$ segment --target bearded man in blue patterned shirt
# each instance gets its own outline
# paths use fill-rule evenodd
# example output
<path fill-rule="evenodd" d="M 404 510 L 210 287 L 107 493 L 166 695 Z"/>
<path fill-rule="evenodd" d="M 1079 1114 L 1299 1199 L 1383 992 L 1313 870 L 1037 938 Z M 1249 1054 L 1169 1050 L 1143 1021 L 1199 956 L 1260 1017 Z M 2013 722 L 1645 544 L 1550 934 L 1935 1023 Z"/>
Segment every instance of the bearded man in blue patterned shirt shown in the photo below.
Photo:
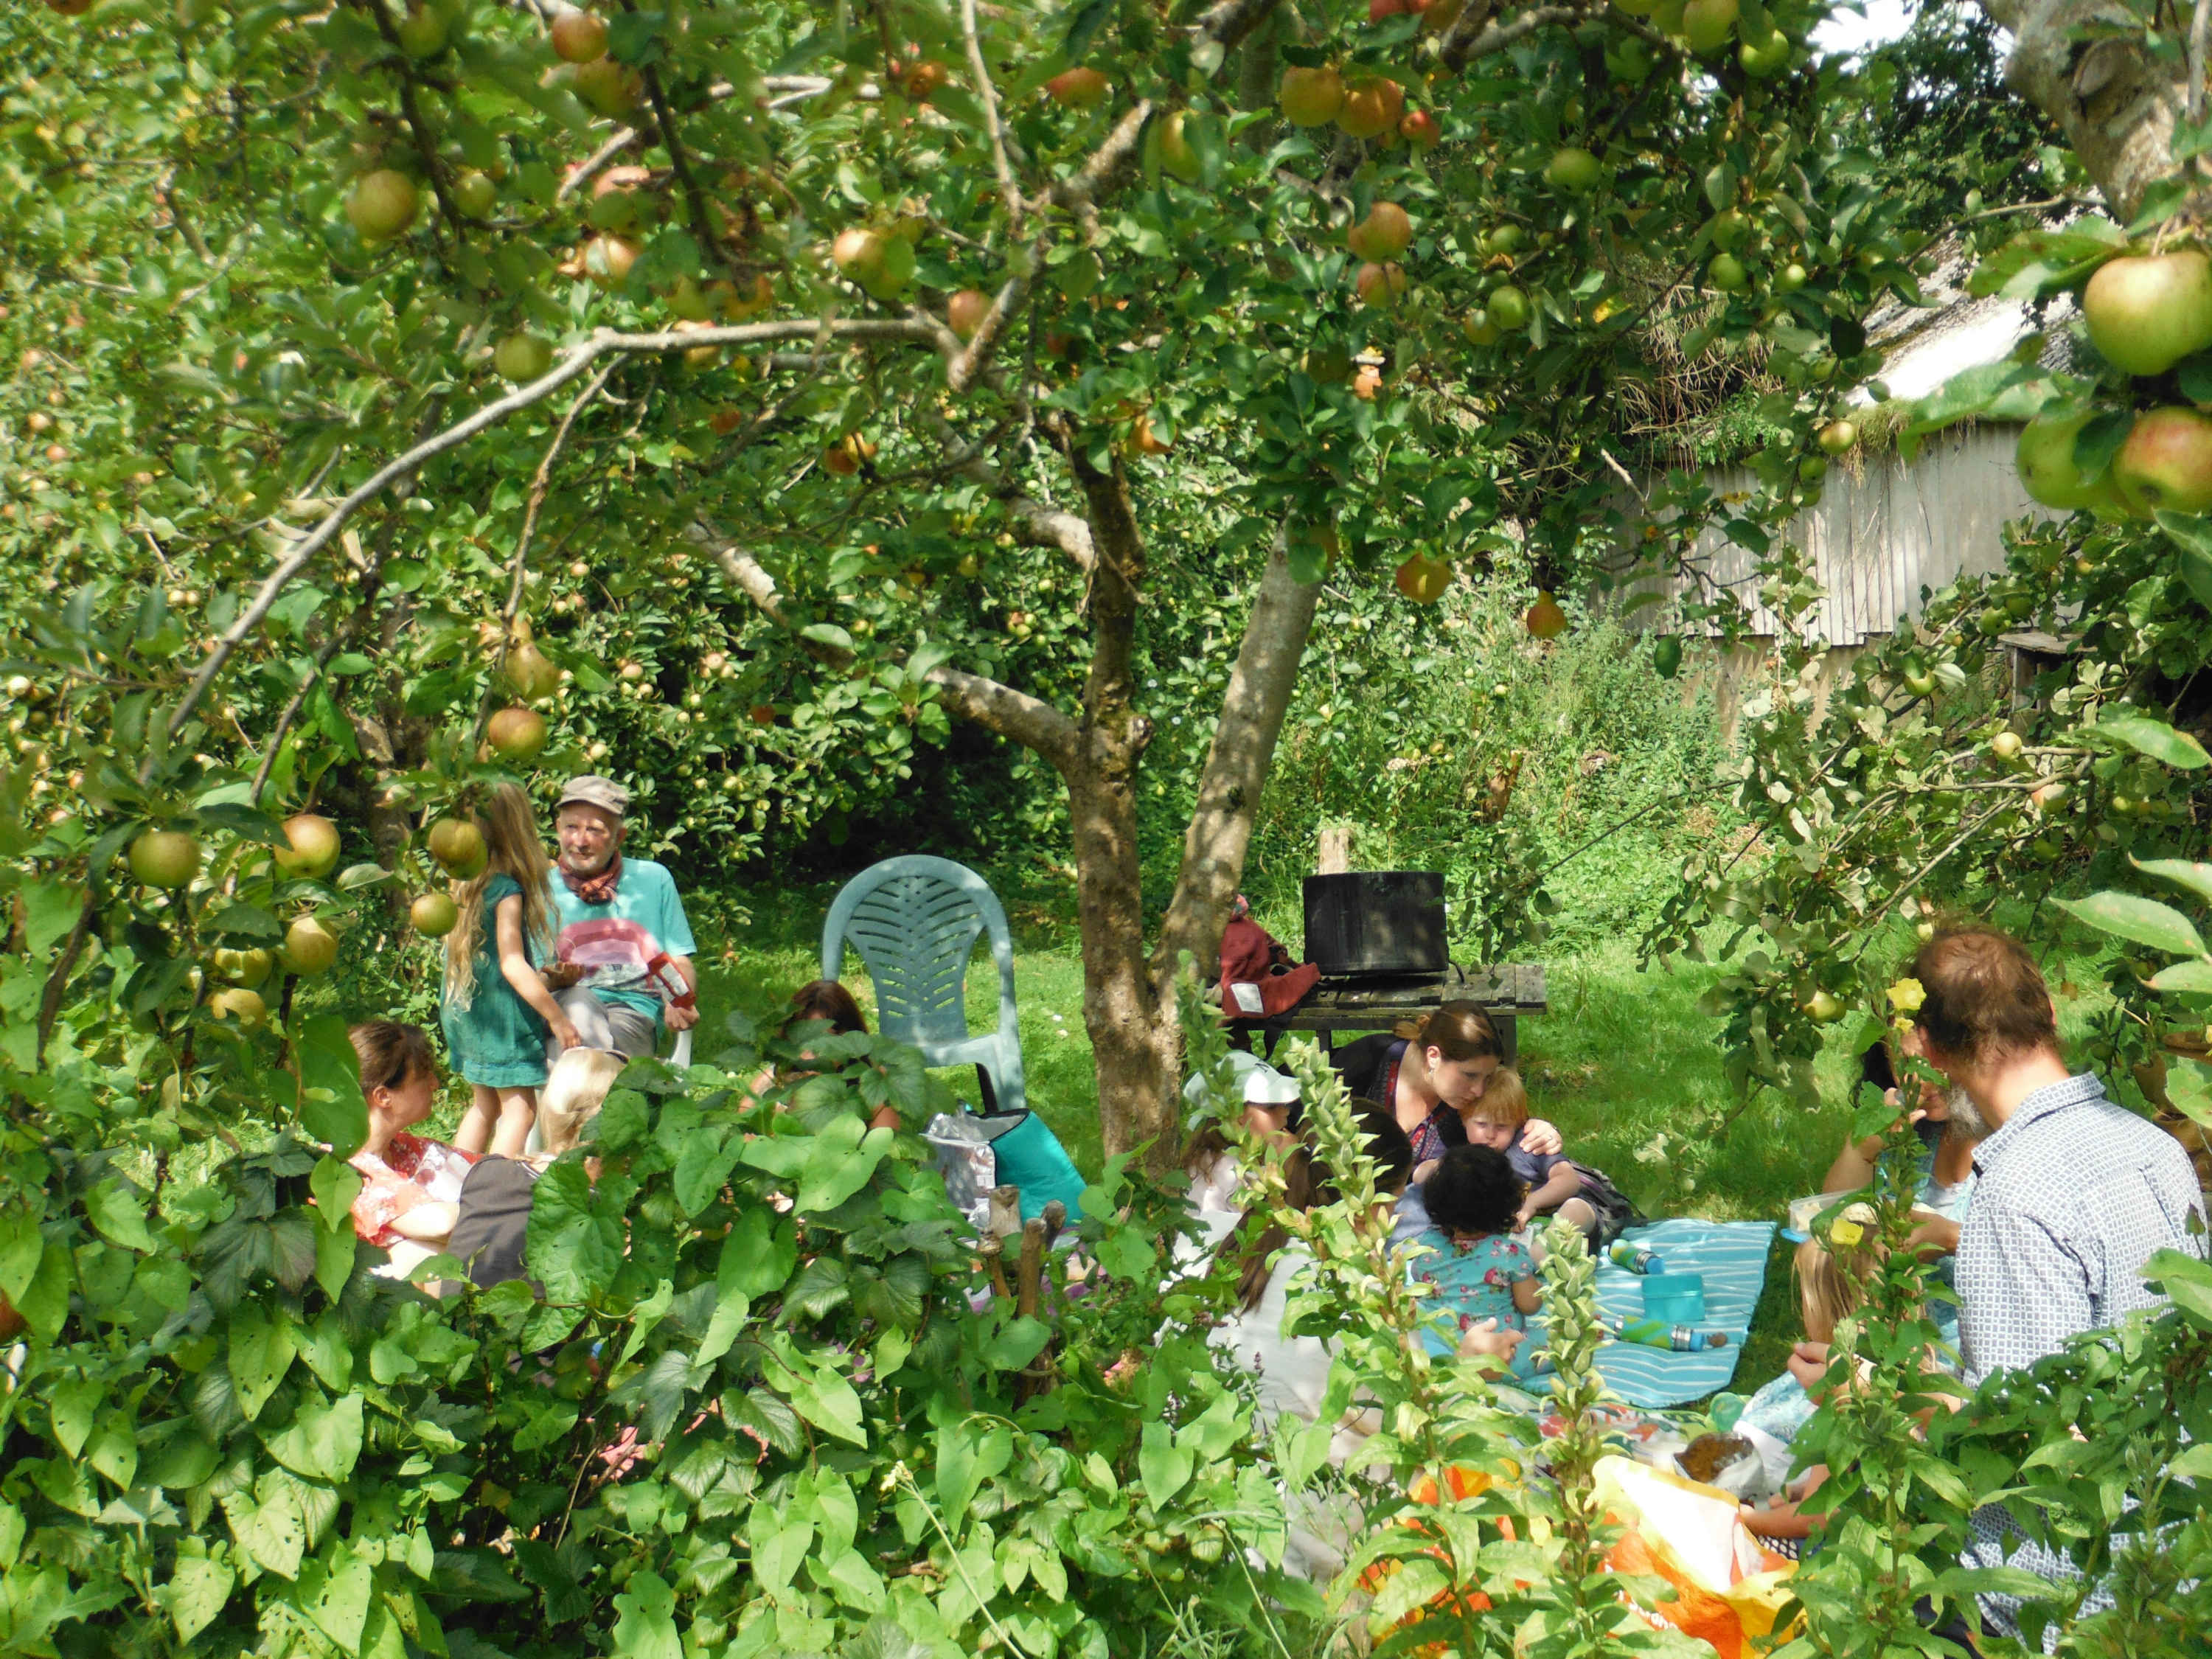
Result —
<path fill-rule="evenodd" d="M 2071 1336 L 2111 1328 L 2164 1302 L 2141 1278 L 2141 1267 L 2161 1248 L 2200 1252 L 2203 1199 L 2187 1155 L 2169 1134 L 2110 1100 L 2095 1076 L 2070 1074 L 2058 1048 L 2054 1008 L 2039 969 L 2021 944 L 1991 928 L 1944 930 L 1921 948 L 1912 970 L 1925 994 L 1906 1044 L 1951 1083 L 1951 1125 L 1971 1135 L 1979 1118 L 1987 1127 L 1973 1157 L 1978 1182 L 1956 1247 L 1960 1346 L 1969 1387 L 2061 1351 Z M 2021 1567 L 2057 1583 L 2075 1576 L 2065 1555 L 2026 1540 L 1999 1504 L 1976 1511 L 1966 1565 Z M 1997 1634 L 2017 1635 L 2018 1597 L 1983 1595 L 1984 1626 Z"/>

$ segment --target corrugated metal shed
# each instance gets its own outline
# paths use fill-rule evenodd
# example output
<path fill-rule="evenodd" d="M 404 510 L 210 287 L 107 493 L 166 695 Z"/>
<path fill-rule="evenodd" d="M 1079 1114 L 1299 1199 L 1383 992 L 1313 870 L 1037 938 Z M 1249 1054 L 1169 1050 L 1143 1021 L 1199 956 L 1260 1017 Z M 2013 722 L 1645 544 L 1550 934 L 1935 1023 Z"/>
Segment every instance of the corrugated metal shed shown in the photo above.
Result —
<path fill-rule="evenodd" d="M 1963 574 L 1994 572 L 2003 568 L 2002 524 L 2030 514 L 2050 516 L 2029 500 L 2013 466 L 2017 428 L 1977 425 L 1926 441 L 1909 467 L 1892 451 L 1868 459 L 1856 475 L 1844 465 L 1832 467 L 1820 504 L 1792 520 L 1787 533 L 1809 555 L 1826 593 L 1817 614 L 1817 629 L 1831 646 L 1856 646 L 1871 635 L 1888 635 L 1900 617 L 1917 615 L 1923 589 L 1936 590 Z M 1730 586 L 1749 599 L 1757 582 L 1753 556 L 1714 528 L 1700 538 L 1692 559 L 1710 581 Z M 1717 471 L 1711 482 L 1723 496 L 1749 496 L 1756 483 L 1747 469 Z M 1656 589 L 1670 602 L 1693 583 L 1679 575 L 1664 581 L 1639 583 L 1636 591 Z M 1674 605 L 1666 602 L 1636 612 L 1638 627 L 1674 619 Z M 1772 612 L 1753 604 L 1759 635 L 1778 632 Z"/>
<path fill-rule="evenodd" d="M 1962 574 L 1994 572 L 2004 565 L 2001 528 L 2008 520 L 2048 513 L 2028 500 L 2013 466 L 2017 427 L 1984 424 L 1957 428 L 1927 440 L 1909 467 L 1892 450 L 1859 463 L 1832 465 L 1820 504 L 1793 521 L 1787 534 L 1810 555 L 1826 592 L 1814 625 L 1832 647 L 1854 647 L 1893 631 L 1899 617 L 1918 615 L 1923 589 L 1939 590 Z M 2043 361 L 2063 365 L 2074 348 L 2061 326 L 2072 313 L 2072 301 L 2063 297 L 2039 308 L 1993 296 L 1971 298 L 1963 285 L 1972 260 L 1957 246 L 1923 286 L 1933 303 L 1923 307 L 1889 306 L 1869 319 L 1869 335 L 1887 349 L 1881 389 L 1893 400 L 1922 398 L 1961 371 L 2010 356 L 2030 334 L 2045 329 Z M 1692 558 L 1711 582 L 1727 585 L 1750 599 L 1757 583 L 1754 558 L 1716 529 L 1700 539 Z M 1723 498 L 1747 498 L 1756 486 L 1747 468 L 1723 468 L 1709 480 Z M 1671 603 L 1634 612 L 1632 626 L 1674 623 Z M 1631 592 L 1656 591 L 1674 601 L 1692 581 L 1639 582 Z M 1778 631 L 1772 613 L 1754 605 L 1757 632 L 1769 637 Z M 1863 405 L 1874 394 L 1862 387 L 1852 400 Z"/>

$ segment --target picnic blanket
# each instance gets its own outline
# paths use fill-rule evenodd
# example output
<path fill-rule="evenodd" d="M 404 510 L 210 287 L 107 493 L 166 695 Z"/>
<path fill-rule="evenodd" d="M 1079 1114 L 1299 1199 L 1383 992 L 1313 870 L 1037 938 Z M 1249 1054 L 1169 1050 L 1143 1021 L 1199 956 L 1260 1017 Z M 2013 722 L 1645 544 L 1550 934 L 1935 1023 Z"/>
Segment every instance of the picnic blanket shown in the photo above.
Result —
<path fill-rule="evenodd" d="M 1678 1406 L 1728 1387 L 1736 1368 L 1761 1292 L 1775 1224 L 1771 1222 L 1723 1223 L 1687 1218 L 1666 1219 L 1631 1230 L 1623 1237 L 1660 1255 L 1667 1272 L 1703 1274 L 1707 1317 L 1696 1328 L 1728 1332 L 1728 1346 L 1682 1352 L 1611 1340 L 1599 1350 L 1596 1366 L 1611 1389 L 1630 1404 L 1648 1407 Z M 1609 1322 L 1643 1316 L 1642 1279 L 1607 1261 L 1601 1262 L 1597 1283 L 1601 1310 Z"/>

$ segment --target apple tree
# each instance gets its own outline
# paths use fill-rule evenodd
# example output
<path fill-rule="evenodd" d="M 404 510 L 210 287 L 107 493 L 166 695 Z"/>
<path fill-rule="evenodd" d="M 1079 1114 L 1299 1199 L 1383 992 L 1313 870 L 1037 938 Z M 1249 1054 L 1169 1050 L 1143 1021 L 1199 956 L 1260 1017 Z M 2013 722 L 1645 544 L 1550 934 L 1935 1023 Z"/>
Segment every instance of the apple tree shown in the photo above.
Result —
<path fill-rule="evenodd" d="M 1320 580 L 1392 580 L 1414 605 L 1512 555 L 1547 589 L 1570 585 L 1622 541 L 1664 567 L 1717 513 L 1791 591 L 1808 578 L 1778 528 L 1820 485 L 1813 437 L 1874 361 L 1857 320 L 1880 294 L 1914 292 L 1895 204 L 1838 149 L 1825 125 L 1839 78 L 1808 60 L 1806 4 L 1319 9 L 1230 0 L 1182 17 L 1089 3 L 1038 15 L 982 7 L 625 6 L 576 18 L 520 8 L 357 0 L 307 16 L 199 3 L 11 15 L 29 112 L 15 141 L 43 266 L 3 324 L 27 369 L 19 403 L 63 388 L 78 447 L 42 464 L 20 415 L 10 550 L 58 546 L 52 601 L 76 592 L 76 649 L 130 612 L 131 684 L 73 683 L 65 724 L 85 777 L 123 776 L 77 820 L 102 878 L 111 827 L 325 801 L 365 829 L 386 866 L 490 763 L 526 764 L 535 739 L 478 753 L 501 702 L 544 699 L 556 756 L 622 764 L 614 742 L 667 744 L 659 787 L 684 805 L 714 789 L 766 811 L 784 786 L 828 823 L 857 781 L 884 794 L 958 720 L 1035 756 L 1065 787 L 1107 1146 L 1171 1151 L 1178 1038 L 1165 999 L 1180 955 L 1209 957 L 1233 896 Z M 1733 374 L 1763 363 L 1761 494 L 1724 504 L 1687 471 L 1641 488 L 1617 400 L 1660 319 Z M 1148 915 L 1139 884 L 1140 781 L 1154 727 L 1138 666 L 1171 641 L 1182 593 L 1233 596 L 1242 616 L 1166 904 Z M 1713 589 L 1690 608 L 1727 626 L 1739 604 Z M 1540 637 L 1565 620 L 1540 592 L 1528 611 Z M 179 573 L 145 591 L 146 556 Z"/>
<path fill-rule="evenodd" d="M 1701 921 L 1717 915 L 1759 941 L 1722 989 L 1737 1080 L 1808 1093 L 1824 1027 L 1855 1009 L 1880 1018 L 1896 950 L 1951 917 L 1996 911 L 2048 945 L 2069 921 L 2120 942 L 2090 1058 L 2127 1070 L 2210 1175 L 2202 1136 L 2212 1120 L 2212 1074 L 2203 1066 L 2205 949 L 2191 908 L 2203 902 L 2208 715 L 2200 685 L 2212 639 L 2212 265 L 2203 243 L 2203 40 L 2138 17 L 2077 50 L 2078 7 L 1990 7 L 2016 38 L 2007 76 L 2068 137 L 2081 185 L 2103 207 L 1984 240 L 1970 289 L 2031 301 L 2075 301 L 2007 361 L 1967 372 L 1907 410 L 1901 445 L 1978 415 L 2023 422 L 2016 456 L 2022 484 L 2053 516 L 2008 527 L 2006 569 L 1933 595 L 1916 623 L 1863 658 L 1817 721 L 1809 673 L 1819 642 L 1786 639 L 1778 684 L 1754 703 L 1739 799 L 1775 852 L 1765 862 L 1732 848 L 1698 867 L 1661 942 L 1692 950 Z M 2046 635 L 2017 686 L 2008 634 Z"/>

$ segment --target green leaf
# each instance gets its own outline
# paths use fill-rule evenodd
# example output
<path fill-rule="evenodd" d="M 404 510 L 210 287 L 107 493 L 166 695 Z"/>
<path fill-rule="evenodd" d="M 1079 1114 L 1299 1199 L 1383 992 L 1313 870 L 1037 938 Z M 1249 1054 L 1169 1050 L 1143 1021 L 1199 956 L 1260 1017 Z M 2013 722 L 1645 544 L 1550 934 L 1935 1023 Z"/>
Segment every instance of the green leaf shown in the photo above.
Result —
<path fill-rule="evenodd" d="M 68 1314 L 74 1273 L 70 1252 L 61 1248 L 46 1249 L 40 1258 L 35 1273 L 23 1292 L 13 1298 L 18 1312 L 40 1337 L 51 1341 L 58 1335 Z"/>
<path fill-rule="evenodd" d="M 358 1197 L 364 1183 L 362 1176 L 347 1161 L 327 1154 L 319 1159 L 310 1176 L 310 1188 L 323 1227 L 334 1231 L 350 1224 L 350 1206 Z"/>
<path fill-rule="evenodd" d="M 104 1384 L 97 1379 L 75 1378 L 55 1384 L 48 1402 L 55 1442 L 70 1459 L 77 1458 L 90 1434 L 106 1391 Z"/>
<path fill-rule="evenodd" d="M 187 1646 L 222 1611 L 236 1583 L 236 1574 L 228 1564 L 201 1554 L 185 1555 L 181 1548 L 171 1578 L 158 1592 L 159 1601 L 172 1620 L 180 1646 Z M 203 1540 L 194 1538 L 188 1541 L 204 1550 Z"/>
<path fill-rule="evenodd" d="M 117 1245 L 143 1254 L 153 1252 L 156 1243 L 147 1230 L 143 1204 L 133 1190 L 118 1177 L 110 1177 L 98 1183 L 85 1197 L 86 1216 L 100 1235 Z"/>
<path fill-rule="evenodd" d="M 2209 902 L 2212 902 L 2212 864 L 2183 860 L 2136 860 L 2131 857 L 2130 861 L 2137 870 L 2157 879 L 2171 882 L 2185 889 Z"/>
<path fill-rule="evenodd" d="M 306 1477 L 334 1482 L 343 1481 L 351 1473 L 361 1454 L 364 1428 L 362 1396 L 349 1393 L 331 1402 L 316 1400 L 303 1401 L 291 1423 L 277 1433 L 263 1437 L 271 1455 L 284 1467 Z"/>
<path fill-rule="evenodd" d="M 272 1320 L 258 1303 L 241 1303 L 231 1315 L 228 1348 L 228 1366 L 240 1408 L 248 1421 L 256 1417 L 289 1366 L 297 1350 L 289 1322 L 281 1316 Z"/>
<path fill-rule="evenodd" d="M 2107 716 L 2091 730 L 2094 734 L 2112 739 L 2177 769 L 2195 770 L 2212 763 L 2212 757 L 2196 738 L 2178 731 L 2166 721 L 2142 715 Z"/>
<path fill-rule="evenodd" d="M 0 1211 L 0 1295 L 4 1295 L 12 1302 L 20 1304 L 38 1270 L 45 1245 L 37 1215 L 27 1210 L 11 1206 Z"/>
<path fill-rule="evenodd" d="M 315 1229 L 315 1261 L 313 1274 L 317 1283 L 333 1302 L 337 1301 L 350 1279 L 357 1261 L 359 1241 L 350 1224 L 337 1227 Z"/>
<path fill-rule="evenodd" d="M 1014 1319 L 990 1336 L 982 1345 L 981 1354 L 986 1363 L 1000 1370 L 1019 1370 L 1030 1364 L 1051 1337 L 1051 1327 L 1032 1317 L 1024 1316 Z"/>
<path fill-rule="evenodd" d="M 1196 1465 L 1193 1453 L 1176 1444 L 1171 1431 L 1164 1422 L 1156 1419 L 1145 1423 L 1139 1444 L 1139 1473 L 1148 1499 L 1155 1510 L 1164 1511 L 1190 1479 Z"/>
<path fill-rule="evenodd" d="M 614 1597 L 617 1615 L 613 1632 L 612 1651 L 624 1659 L 683 1659 L 684 1649 L 673 1620 L 674 1593 L 666 1582 L 650 1571 L 633 1572 L 623 1593 Z"/>
<path fill-rule="evenodd" d="M 756 1298 L 780 1291 L 789 1278 L 797 1260 L 796 1227 L 787 1219 L 781 1220 L 765 1205 L 745 1211 L 732 1227 L 718 1259 L 717 1285 L 725 1298 L 733 1295 Z"/>
<path fill-rule="evenodd" d="M 2184 914 L 2156 901 L 2123 892 L 2106 891 L 2079 900 L 2058 901 L 2059 907 L 2099 931 L 2177 955 L 2203 956 L 2206 950 L 2193 925 Z"/>
<path fill-rule="evenodd" d="M 985 1480 L 1002 1472 L 1012 1461 L 1012 1431 L 1005 1423 L 979 1417 L 946 1422 L 937 1430 L 936 1487 L 946 1530 L 957 1539 L 970 1502 Z"/>
<path fill-rule="evenodd" d="M 2157 1252 L 2141 1267 L 2141 1277 L 2162 1290 L 2187 1320 L 2202 1328 L 2212 1330 L 2212 1264 L 2180 1251 L 2166 1248 Z"/>
<path fill-rule="evenodd" d="M 358 1653 L 376 1590 L 372 1564 L 341 1543 L 327 1562 L 319 1559 L 306 1563 L 295 1586 L 294 1597 L 301 1610 L 344 1654 Z"/>
<path fill-rule="evenodd" d="M 536 1185 L 526 1236 L 526 1256 L 536 1276 L 545 1285 L 549 1300 L 556 1302 L 591 1302 L 605 1293 L 621 1268 L 625 1242 L 619 1209 L 611 1214 L 603 1212 L 580 1159 L 570 1156 L 550 1165 Z"/>
<path fill-rule="evenodd" d="M 82 886 L 52 878 L 27 882 L 20 890 L 24 915 L 24 940 L 28 952 L 33 958 L 43 958 L 48 951 L 72 931 L 83 908 L 85 893 Z"/>
<path fill-rule="evenodd" d="M 624 10 L 609 17 L 608 56 L 619 62 L 640 68 L 649 67 L 665 58 L 663 37 L 667 17 L 665 11 Z"/>
<path fill-rule="evenodd" d="M 299 1068 L 301 1121 L 307 1132 L 342 1159 L 352 1156 L 366 1140 L 368 1131 L 367 1107 L 361 1084 L 358 1057 L 347 1034 L 348 1022 L 336 1013 L 314 1016 L 299 1024 L 294 1036 Z"/>
<path fill-rule="evenodd" d="M 2092 216 L 2058 230 L 2034 230 L 2021 235 L 1982 258 L 1968 283 L 1968 293 L 1977 296 L 2000 295 L 2010 298 L 2043 297 L 2074 285 L 2108 258 L 2125 250 L 2125 234 L 2111 222 Z"/>
<path fill-rule="evenodd" d="M 2151 988 L 2163 993 L 2212 994 L 2212 962 L 2200 959 L 2172 964 L 2154 975 L 2148 981 Z"/>

